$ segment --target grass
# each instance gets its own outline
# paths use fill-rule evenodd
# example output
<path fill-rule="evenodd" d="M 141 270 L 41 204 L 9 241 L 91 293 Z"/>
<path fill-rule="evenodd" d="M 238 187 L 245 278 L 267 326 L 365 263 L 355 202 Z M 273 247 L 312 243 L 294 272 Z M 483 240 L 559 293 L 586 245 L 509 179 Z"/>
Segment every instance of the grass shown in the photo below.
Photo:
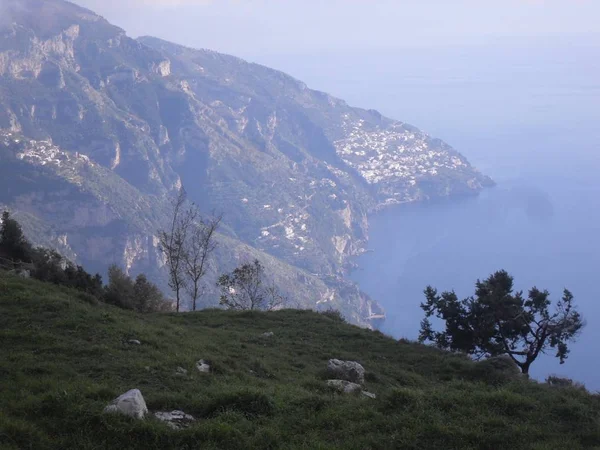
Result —
<path fill-rule="evenodd" d="M 5 449 L 224 449 L 555 449 L 600 449 L 600 398 L 577 387 L 558 387 L 491 373 L 465 358 L 405 341 L 396 341 L 380 333 L 355 327 L 321 314 L 291 310 L 269 313 L 208 310 L 195 313 L 142 315 L 106 306 L 64 288 L 0 274 L 0 448 Z M 141 421 L 101 412 L 113 398 L 134 387 L 141 390 L 151 411 L 180 409 L 200 419 L 189 428 L 178 432 L 151 418 Z M 378 395 L 375 400 L 359 395 L 341 395 L 325 386 L 325 369 L 329 358 L 357 360 L 367 369 L 365 389 Z M 199 359 L 210 360 L 214 371 L 201 375 L 194 367 Z M 185 377 L 175 375 L 179 365 L 189 371 Z M 139 346 L 126 343 L 134 337 L 143 343 Z M 271 339 L 261 336 L 266 330 L 276 333 Z"/>

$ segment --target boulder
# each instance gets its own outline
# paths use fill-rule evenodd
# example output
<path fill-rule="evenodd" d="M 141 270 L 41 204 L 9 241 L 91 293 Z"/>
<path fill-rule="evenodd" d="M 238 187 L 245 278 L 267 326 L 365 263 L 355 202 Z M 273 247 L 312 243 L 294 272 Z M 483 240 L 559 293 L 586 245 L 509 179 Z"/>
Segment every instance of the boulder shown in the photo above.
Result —
<path fill-rule="evenodd" d="M 261 335 L 266 338 L 270 338 L 274 336 L 274 333 L 272 332 L 266 332 Z"/>
<path fill-rule="evenodd" d="M 196 366 L 199 372 L 204 373 L 209 373 L 210 371 L 210 366 L 207 361 L 203 360 L 199 360 L 196 364 Z"/>
<path fill-rule="evenodd" d="M 118 413 L 142 420 L 148 412 L 147 406 L 140 390 L 136 389 L 132 389 L 113 400 L 104 410 L 105 413 Z"/>
<path fill-rule="evenodd" d="M 179 376 L 185 376 L 189 373 L 188 372 L 185 368 L 181 367 L 177 367 L 176 370 L 175 374 Z"/>
<path fill-rule="evenodd" d="M 132 339 L 128 341 L 129 344 L 134 345 L 141 345 L 141 342 L 139 340 L 135 339 Z"/>
<path fill-rule="evenodd" d="M 343 361 L 336 359 L 330 359 L 327 368 L 328 373 L 338 379 L 349 381 L 354 383 L 363 384 L 364 382 L 365 370 L 363 366 L 357 362 L 351 361 Z"/>
<path fill-rule="evenodd" d="M 351 382 L 344 380 L 333 379 L 335 380 L 328 380 L 327 385 L 335 389 L 340 392 L 349 394 L 351 393 L 363 391 L 361 385 Z"/>
<path fill-rule="evenodd" d="M 154 415 L 157 419 L 166 423 L 170 427 L 176 430 L 188 427 L 190 425 L 195 421 L 194 417 L 182 411 L 176 410 L 169 412 L 155 412 Z"/>
<path fill-rule="evenodd" d="M 327 385 L 337 390 L 338 392 L 348 394 L 360 392 L 363 395 L 370 398 L 375 399 L 376 395 L 372 393 L 363 390 L 361 385 L 344 380 L 328 380 Z"/>

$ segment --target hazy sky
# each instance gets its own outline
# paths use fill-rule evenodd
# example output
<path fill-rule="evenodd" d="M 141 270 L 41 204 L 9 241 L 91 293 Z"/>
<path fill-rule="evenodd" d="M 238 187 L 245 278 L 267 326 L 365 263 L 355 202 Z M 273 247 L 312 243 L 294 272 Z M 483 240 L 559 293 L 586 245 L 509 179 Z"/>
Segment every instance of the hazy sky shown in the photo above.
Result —
<path fill-rule="evenodd" d="M 131 36 L 152 35 L 194 47 L 207 48 L 243 56 L 285 53 L 306 53 L 343 50 L 355 48 L 368 49 L 405 46 L 476 43 L 500 36 L 517 36 L 522 37 L 599 32 L 600 1 L 596 0 L 74 0 L 79 4 L 91 8 L 112 22 L 126 29 Z"/>

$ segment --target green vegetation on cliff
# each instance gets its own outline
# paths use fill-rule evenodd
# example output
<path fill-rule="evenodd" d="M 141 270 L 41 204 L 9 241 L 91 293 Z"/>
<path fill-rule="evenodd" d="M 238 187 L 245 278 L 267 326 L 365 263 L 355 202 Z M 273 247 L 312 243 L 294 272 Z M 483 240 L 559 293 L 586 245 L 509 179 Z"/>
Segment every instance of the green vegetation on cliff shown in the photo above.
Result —
<path fill-rule="evenodd" d="M 307 449 L 583 449 L 600 448 L 600 398 L 574 386 L 559 387 L 529 381 L 499 363 L 474 363 L 467 358 L 409 342 L 393 340 L 379 333 L 346 324 L 333 315 L 291 310 L 267 313 L 212 310 L 181 314 L 140 314 L 99 303 L 85 293 L 0 273 L 0 449 L 176 449 L 213 448 L 236 449 L 302 448 Z M 197 419 L 189 428 L 177 431 L 148 415 L 144 421 L 102 413 L 105 406 L 124 391 L 140 389 L 151 412 L 181 410 Z M 374 399 L 360 394 L 339 394 L 328 388 L 326 369 L 330 358 L 360 362 L 366 370 L 365 389 L 377 395 Z M 199 373 L 195 364 L 202 358 L 211 365 L 210 373 Z"/>

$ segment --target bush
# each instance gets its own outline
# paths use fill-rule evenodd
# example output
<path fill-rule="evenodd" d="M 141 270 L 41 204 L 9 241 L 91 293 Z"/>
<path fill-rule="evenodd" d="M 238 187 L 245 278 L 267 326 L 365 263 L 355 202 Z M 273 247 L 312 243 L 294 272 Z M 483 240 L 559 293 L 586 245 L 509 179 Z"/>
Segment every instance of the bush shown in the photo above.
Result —
<path fill-rule="evenodd" d="M 0 227 L 0 257 L 17 263 L 20 262 L 31 262 L 33 250 L 32 245 L 28 242 L 23 233 L 21 226 L 17 221 L 13 219 L 8 211 L 3 211 Z"/>
<path fill-rule="evenodd" d="M 11 217 L 6 210 L 2 216 L 2 222 L 0 226 L 0 265 L 17 269 L 26 269 L 32 277 L 41 281 L 67 286 L 101 298 L 103 289 L 101 276 L 97 274 L 93 276 L 87 272 L 80 266 L 75 265 L 64 258 L 54 250 L 43 248 L 34 248 L 30 242 L 26 239 L 18 222 Z"/>
<path fill-rule="evenodd" d="M 477 363 L 468 370 L 466 377 L 474 381 L 481 381 L 491 385 L 501 385 L 515 380 L 521 378 L 521 372 L 517 365 L 507 356 L 499 356 L 486 359 Z"/>
<path fill-rule="evenodd" d="M 41 281 L 53 283 L 59 285 L 65 284 L 67 278 L 63 267 L 64 259 L 59 253 L 54 250 L 41 248 L 35 250 L 33 260 L 35 267 L 32 276 Z"/>
<path fill-rule="evenodd" d="M 569 378 L 556 376 L 557 375 L 550 375 L 545 380 L 547 384 L 553 387 L 564 388 L 574 388 L 586 391 L 586 389 L 584 385 Z"/>
<path fill-rule="evenodd" d="M 142 313 L 164 311 L 170 310 L 169 304 L 158 287 L 154 284 L 148 281 L 145 275 L 139 274 L 136 279 L 133 288 L 133 302 L 134 309 Z"/>
<path fill-rule="evenodd" d="M 109 267 L 108 272 L 109 283 L 108 284 L 105 291 L 104 301 L 109 304 L 125 309 L 134 309 L 134 284 L 130 277 L 119 267 L 113 264 Z"/>
<path fill-rule="evenodd" d="M 109 283 L 105 291 L 104 299 L 106 303 L 125 309 L 133 310 L 144 313 L 151 312 L 166 311 L 170 309 L 169 304 L 158 287 L 149 281 L 145 275 L 141 274 L 133 281 L 121 268 L 115 265 L 111 265 L 108 272 L 109 276 Z"/>
<path fill-rule="evenodd" d="M 82 266 L 76 266 L 68 262 L 64 271 L 65 277 L 65 285 L 76 289 L 97 297 L 101 297 L 103 290 L 102 279 L 99 274 L 93 276 L 85 271 Z"/>
<path fill-rule="evenodd" d="M 322 311 L 321 310 L 320 314 L 336 322 L 343 323 L 347 322 L 346 321 L 343 315 L 340 311 L 333 308 L 329 308 L 328 310 Z"/>
<path fill-rule="evenodd" d="M 285 298 L 281 294 L 273 282 L 268 282 L 265 272 L 265 268 L 257 259 L 253 262 L 244 264 L 237 268 L 229 274 L 224 274 L 219 277 L 217 284 L 221 291 L 220 300 L 220 304 L 228 309 L 239 310 L 256 310 L 271 311 L 280 309 L 285 302 Z"/>
<path fill-rule="evenodd" d="M 417 408 L 422 402 L 423 395 L 421 390 L 405 388 L 395 388 L 386 396 L 383 403 L 385 409 L 392 411 L 404 411 Z"/>

